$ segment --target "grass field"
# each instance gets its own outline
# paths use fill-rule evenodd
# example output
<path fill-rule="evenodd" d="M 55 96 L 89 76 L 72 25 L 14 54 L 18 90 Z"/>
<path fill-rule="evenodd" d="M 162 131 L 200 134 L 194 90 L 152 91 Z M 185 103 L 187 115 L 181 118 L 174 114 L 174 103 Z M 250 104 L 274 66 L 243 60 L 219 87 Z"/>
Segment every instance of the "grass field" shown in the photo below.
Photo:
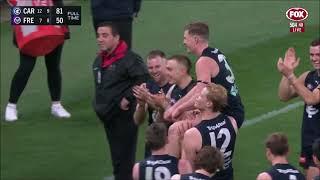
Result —
<path fill-rule="evenodd" d="M 12 43 L 12 35 L 11 28 L 8 22 L 1 23 L 1 127 L 1 180 L 100 180 L 112 174 L 112 170 L 108 147 L 105 138 L 103 128 L 92 110 L 91 103 L 93 92 L 93 80 L 91 70 L 91 66 L 97 50 L 91 19 L 89 2 L 79 0 L 72 4 L 82 6 L 82 26 L 71 26 L 71 40 L 67 41 L 64 48 L 62 63 L 63 77 L 63 104 L 72 112 L 72 118 L 65 120 L 56 119 L 50 116 L 50 100 L 46 80 L 46 71 L 43 58 L 39 59 L 27 86 L 19 101 L 18 108 L 20 117 L 18 121 L 13 123 L 7 123 L 3 121 L 5 105 L 8 99 L 10 83 L 19 61 L 17 52 Z M 199 20 L 207 22 L 211 29 L 211 40 L 210 44 L 219 48 L 226 54 L 232 66 L 246 110 L 246 119 L 249 121 L 266 113 L 284 107 L 290 103 L 280 103 L 277 97 L 277 88 L 280 76 L 276 69 L 276 62 L 279 56 L 283 56 L 286 49 L 290 46 L 295 47 L 301 59 L 297 74 L 311 68 L 308 55 L 309 42 L 319 35 L 319 1 L 144 1 L 141 12 L 134 25 L 134 50 L 145 57 L 146 53 L 155 48 L 164 50 L 168 55 L 186 52 L 182 44 L 183 26 L 191 21 Z M 300 149 L 300 130 L 302 111 L 301 107 L 279 115 L 241 129 L 238 138 L 234 158 L 235 180 L 245 180 L 254 179 L 257 174 L 270 166 L 265 159 L 263 143 L 267 134 L 276 131 L 282 131 L 288 134 L 291 146 L 290 161 L 297 166 L 297 159 Z M 284 14 L 289 7 L 305 7 L 309 13 L 309 18 L 305 21 L 306 33 L 289 33 L 289 23 Z M 143 156 L 145 124 L 140 129 L 137 160 L 141 160 Z"/>

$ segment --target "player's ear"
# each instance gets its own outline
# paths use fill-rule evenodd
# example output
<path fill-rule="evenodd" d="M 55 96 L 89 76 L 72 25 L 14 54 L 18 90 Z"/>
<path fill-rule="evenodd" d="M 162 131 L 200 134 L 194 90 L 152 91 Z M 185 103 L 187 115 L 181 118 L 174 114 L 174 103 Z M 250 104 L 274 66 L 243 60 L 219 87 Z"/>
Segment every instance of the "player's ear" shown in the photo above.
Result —
<path fill-rule="evenodd" d="M 200 42 L 199 41 L 199 37 L 196 35 L 193 36 L 196 43 Z"/>
<path fill-rule="evenodd" d="M 270 158 L 272 154 L 270 149 L 268 148 L 266 148 L 266 157 L 269 159 Z"/>
<path fill-rule="evenodd" d="M 118 34 L 116 35 L 115 36 L 116 40 L 119 41 L 120 39 L 120 35 Z"/>
<path fill-rule="evenodd" d="M 207 107 L 212 107 L 213 105 L 214 104 L 210 101 L 209 100 L 206 104 Z"/>

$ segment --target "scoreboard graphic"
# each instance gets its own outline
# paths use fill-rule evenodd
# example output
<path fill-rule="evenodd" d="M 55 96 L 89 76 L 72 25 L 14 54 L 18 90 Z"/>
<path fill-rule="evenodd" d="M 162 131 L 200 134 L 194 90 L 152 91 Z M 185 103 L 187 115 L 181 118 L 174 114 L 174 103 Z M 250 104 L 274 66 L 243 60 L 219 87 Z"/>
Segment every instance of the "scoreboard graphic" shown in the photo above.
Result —
<path fill-rule="evenodd" d="M 79 6 L 65 6 L 61 7 L 57 6 L 16 6 L 11 8 L 11 24 L 14 25 L 81 25 L 81 7 Z"/>

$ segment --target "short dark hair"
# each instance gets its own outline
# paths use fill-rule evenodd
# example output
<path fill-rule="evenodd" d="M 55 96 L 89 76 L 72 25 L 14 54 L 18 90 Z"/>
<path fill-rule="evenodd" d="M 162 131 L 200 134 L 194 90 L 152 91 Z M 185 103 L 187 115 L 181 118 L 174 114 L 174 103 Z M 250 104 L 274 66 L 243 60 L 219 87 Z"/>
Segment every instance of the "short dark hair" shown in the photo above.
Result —
<path fill-rule="evenodd" d="M 165 58 L 166 56 L 164 52 L 160 50 L 153 50 L 149 52 L 147 56 L 147 60 L 148 60 L 158 57 Z"/>
<path fill-rule="evenodd" d="M 167 142 L 167 126 L 162 122 L 154 122 L 147 128 L 146 133 L 146 145 L 152 150 L 156 150 L 160 149 L 165 146 L 165 145 Z"/>
<path fill-rule="evenodd" d="M 184 30 L 185 30 L 186 32 L 187 30 L 190 35 L 197 35 L 201 37 L 203 39 L 208 41 L 209 39 L 209 28 L 207 24 L 203 22 L 194 22 L 192 23 L 191 23 L 185 26 Z"/>
<path fill-rule="evenodd" d="M 224 161 L 222 153 L 216 147 L 208 146 L 204 146 L 197 154 L 195 159 L 194 162 L 195 169 L 204 169 L 211 174 L 216 172 L 218 169 L 222 169 Z"/>
<path fill-rule="evenodd" d="M 320 138 L 319 138 L 315 140 L 312 147 L 313 151 L 313 155 L 320 161 Z"/>
<path fill-rule="evenodd" d="M 192 66 L 191 60 L 186 56 L 184 55 L 174 55 L 169 58 L 167 59 L 169 60 L 173 60 L 177 61 L 177 62 L 185 67 L 186 67 L 187 71 L 187 72 L 190 76 L 190 73 Z"/>
<path fill-rule="evenodd" d="M 289 150 L 288 138 L 287 137 L 284 133 L 278 132 L 270 134 L 266 140 L 265 144 L 266 148 L 269 148 L 272 154 L 278 156 L 283 156 L 287 154 Z"/>
<path fill-rule="evenodd" d="M 98 24 L 97 29 L 100 27 L 107 27 L 111 28 L 112 35 L 114 36 L 118 35 L 120 36 L 118 27 L 114 23 L 106 21 L 107 22 L 102 22 Z"/>
<path fill-rule="evenodd" d="M 313 40 L 310 44 L 310 46 L 319 46 L 320 44 L 320 38 L 317 38 Z"/>

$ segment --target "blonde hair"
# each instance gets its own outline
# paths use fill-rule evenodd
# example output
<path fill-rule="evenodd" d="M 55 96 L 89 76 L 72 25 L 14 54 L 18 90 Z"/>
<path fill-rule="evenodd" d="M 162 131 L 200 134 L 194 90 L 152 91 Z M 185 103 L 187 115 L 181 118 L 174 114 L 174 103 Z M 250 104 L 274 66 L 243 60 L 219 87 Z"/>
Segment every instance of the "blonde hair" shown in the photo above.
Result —
<path fill-rule="evenodd" d="M 209 101 L 211 101 L 213 104 L 213 109 L 211 109 L 215 112 L 220 111 L 225 107 L 226 107 L 228 103 L 227 102 L 228 98 L 227 94 L 227 90 L 222 86 L 217 84 L 212 83 L 208 83 L 206 87 L 208 91 L 207 97 Z"/>

